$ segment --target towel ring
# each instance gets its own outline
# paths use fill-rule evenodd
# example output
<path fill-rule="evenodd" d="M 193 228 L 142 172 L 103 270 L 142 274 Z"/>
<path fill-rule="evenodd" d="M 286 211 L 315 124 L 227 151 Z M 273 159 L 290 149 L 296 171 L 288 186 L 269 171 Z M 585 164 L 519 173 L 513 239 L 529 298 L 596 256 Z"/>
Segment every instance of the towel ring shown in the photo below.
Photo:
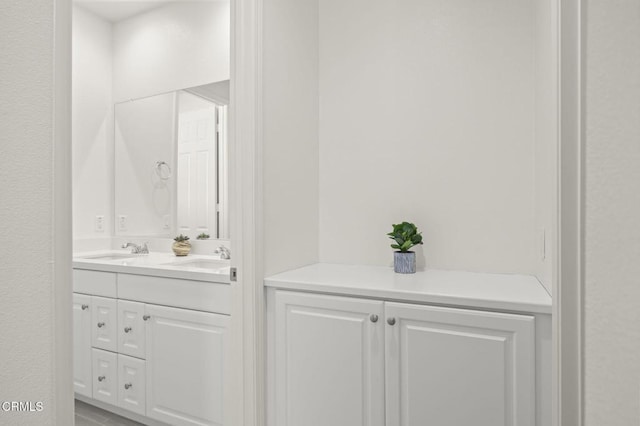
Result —
<path fill-rule="evenodd" d="M 155 171 L 161 180 L 167 180 L 172 177 L 172 172 L 171 168 L 167 162 L 163 161 L 157 161 L 155 167 Z"/>

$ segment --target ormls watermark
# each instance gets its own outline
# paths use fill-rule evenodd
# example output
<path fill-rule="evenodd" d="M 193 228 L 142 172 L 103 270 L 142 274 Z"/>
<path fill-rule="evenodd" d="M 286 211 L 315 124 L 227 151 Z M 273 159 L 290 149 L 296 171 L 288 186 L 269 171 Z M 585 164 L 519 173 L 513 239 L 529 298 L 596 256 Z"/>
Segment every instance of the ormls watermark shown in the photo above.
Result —
<path fill-rule="evenodd" d="M 0 404 L 0 411 L 5 412 L 39 412 L 43 411 L 44 407 L 42 401 L 32 402 L 34 401 L 2 401 Z"/>

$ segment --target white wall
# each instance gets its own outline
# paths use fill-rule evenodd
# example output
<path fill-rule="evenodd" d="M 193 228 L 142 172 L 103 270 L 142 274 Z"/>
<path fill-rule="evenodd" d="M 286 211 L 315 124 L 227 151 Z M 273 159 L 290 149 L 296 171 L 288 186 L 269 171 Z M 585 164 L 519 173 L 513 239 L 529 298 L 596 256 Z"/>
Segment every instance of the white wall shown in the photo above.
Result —
<path fill-rule="evenodd" d="M 230 3 L 226 2 L 189 1 L 172 3 L 114 24 L 113 50 L 114 54 L 114 101 L 118 102 L 228 79 L 230 74 Z"/>
<path fill-rule="evenodd" d="M 640 104 L 640 3 L 632 0 L 609 2 L 590 0 L 586 2 L 586 168 L 585 239 L 584 358 L 585 426 L 618 425 L 637 425 L 640 418 L 640 284 Z"/>
<path fill-rule="evenodd" d="M 264 207 L 264 263 L 266 276 L 279 272 L 317 262 L 318 257 L 318 78 L 318 0 L 264 0 L 263 56 L 264 76 L 263 122 L 264 178 L 263 185 Z"/>
<path fill-rule="evenodd" d="M 73 212 L 74 234 L 75 238 L 100 237 L 110 237 L 113 231 L 113 111 L 112 88 L 112 28 L 110 23 L 77 6 L 73 10 L 73 68 L 72 72 L 73 114 L 72 122 L 73 152 Z M 104 232 L 95 232 L 95 218 L 98 214 L 104 216 Z"/>
<path fill-rule="evenodd" d="M 391 265 L 393 253 L 386 235 L 392 224 L 404 220 L 415 222 L 425 236 L 425 245 L 418 249 L 419 262 L 433 268 L 529 273 L 535 273 L 534 110 L 534 2 L 527 0 L 498 0 L 453 2 L 440 0 L 408 0 L 400 3 L 381 0 L 320 0 L 320 261 L 329 262 Z"/>
<path fill-rule="evenodd" d="M 2 236 L 0 247 L 0 325 L 0 401 L 42 401 L 44 410 L 40 412 L 0 412 L 0 423 L 29 426 L 66 425 L 73 424 L 72 391 L 70 372 L 71 345 L 69 332 L 71 324 L 70 254 L 71 250 L 70 137 L 69 109 L 70 37 L 68 29 L 70 12 L 68 3 L 62 0 L 57 2 L 23 1 L 0 1 L 0 82 L 0 156 L 3 160 L 0 169 L 0 228 Z M 58 17 L 59 26 L 54 26 L 54 16 Z"/>

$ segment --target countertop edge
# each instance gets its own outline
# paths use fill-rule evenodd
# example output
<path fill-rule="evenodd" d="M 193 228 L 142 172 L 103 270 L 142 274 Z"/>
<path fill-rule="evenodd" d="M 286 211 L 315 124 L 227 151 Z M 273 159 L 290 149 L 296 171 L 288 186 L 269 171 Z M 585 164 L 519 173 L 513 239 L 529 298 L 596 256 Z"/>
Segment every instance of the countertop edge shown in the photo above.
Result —
<path fill-rule="evenodd" d="M 95 263 L 86 261 L 72 261 L 72 268 L 75 269 L 136 275 L 152 276 L 156 277 L 181 279 L 195 281 L 199 281 L 223 284 L 230 284 L 230 280 L 227 274 L 216 274 L 203 271 L 194 271 L 178 270 L 149 266 L 135 266 L 115 265 L 99 263 Z"/>
<path fill-rule="evenodd" d="M 539 286 L 540 294 L 548 296 L 548 303 L 540 303 L 540 300 L 514 300 L 494 298 L 481 298 L 477 294 L 466 296 L 462 294 L 444 294 L 420 290 L 416 290 L 392 288 L 382 288 L 375 286 L 367 286 L 360 283 L 349 283 L 349 280 L 337 280 L 326 283 L 322 283 L 320 279 L 294 279 L 286 277 L 290 271 L 264 278 L 264 287 L 272 288 L 338 295 L 362 297 L 412 303 L 445 305 L 454 307 L 471 308 L 506 311 L 534 314 L 552 314 L 552 300 L 540 282 L 534 276 L 520 275 L 514 277 L 521 281 L 525 278 L 530 278 L 528 286 L 537 290 L 534 286 Z M 509 275 L 476 273 L 484 278 L 497 275 L 504 279 Z M 320 263 L 293 270 L 294 271 L 322 267 Z M 445 271 L 446 272 L 457 273 L 462 271 Z M 363 268 L 360 264 L 352 267 Z M 470 276 L 477 274 L 470 273 Z"/>

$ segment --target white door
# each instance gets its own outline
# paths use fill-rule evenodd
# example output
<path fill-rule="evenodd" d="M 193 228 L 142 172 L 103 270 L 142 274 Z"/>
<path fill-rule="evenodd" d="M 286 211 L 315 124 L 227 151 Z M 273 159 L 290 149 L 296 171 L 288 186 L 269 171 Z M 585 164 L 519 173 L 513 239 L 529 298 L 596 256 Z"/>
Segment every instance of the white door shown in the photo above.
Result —
<path fill-rule="evenodd" d="M 275 293 L 275 349 L 272 353 L 275 359 L 275 423 L 269 426 L 384 426 L 384 333 L 383 302 L 369 300 L 279 291 Z"/>
<path fill-rule="evenodd" d="M 146 399 L 145 361 L 140 359 L 118 354 L 118 406 L 144 416 L 146 413 L 146 407 L 145 403 Z"/>
<path fill-rule="evenodd" d="M 91 311 L 92 319 L 92 346 L 98 348 L 114 352 L 117 351 L 117 308 L 116 299 L 92 296 L 92 307 Z"/>
<path fill-rule="evenodd" d="M 217 172 L 216 145 L 216 104 L 186 92 L 180 92 L 179 98 L 180 108 L 178 123 L 177 163 L 177 183 L 178 187 L 177 218 L 178 232 L 193 237 L 201 233 L 206 233 L 217 239 L 215 218 L 218 193 L 216 181 Z"/>
<path fill-rule="evenodd" d="M 385 303 L 386 329 L 386 405 L 387 426 L 421 426 L 425 425 L 444 426 L 535 426 L 535 363 L 534 318 L 530 316 L 505 314 L 449 308 L 392 303 Z"/>
<path fill-rule="evenodd" d="M 115 353 L 94 348 L 92 351 L 93 383 L 93 398 L 100 401 L 114 405 L 117 405 L 117 388 L 118 384 L 117 363 L 117 354 Z"/>
<path fill-rule="evenodd" d="M 140 358 L 145 358 L 145 322 L 143 318 L 145 307 L 144 303 L 121 300 L 117 300 L 118 314 L 118 352 L 127 355 Z"/>
<path fill-rule="evenodd" d="M 91 348 L 91 296 L 73 293 L 73 373 L 74 391 L 78 394 L 92 398 L 92 371 Z"/>
<path fill-rule="evenodd" d="M 223 402 L 228 361 L 227 347 L 230 316 L 146 304 L 146 313 L 149 317 L 146 325 L 147 345 L 147 416 L 175 426 L 216 426 L 225 424 L 225 409 Z"/>

